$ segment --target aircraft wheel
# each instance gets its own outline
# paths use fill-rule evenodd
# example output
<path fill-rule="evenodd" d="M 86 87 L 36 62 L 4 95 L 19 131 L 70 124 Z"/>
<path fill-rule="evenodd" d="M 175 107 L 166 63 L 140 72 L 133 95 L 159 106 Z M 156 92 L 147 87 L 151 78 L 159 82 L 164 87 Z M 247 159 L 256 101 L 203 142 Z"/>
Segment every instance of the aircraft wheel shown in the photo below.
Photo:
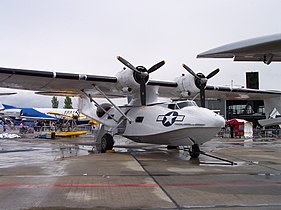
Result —
<path fill-rule="evenodd" d="M 201 152 L 200 151 L 199 145 L 198 144 L 194 144 L 194 146 L 193 144 L 189 151 L 189 153 L 192 159 L 193 158 L 198 158 Z"/>
<path fill-rule="evenodd" d="M 108 150 L 112 150 L 114 143 L 113 137 L 109 134 L 105 134 L 101 139 L 101 152 L 103 153 L 107 151 Z"/>

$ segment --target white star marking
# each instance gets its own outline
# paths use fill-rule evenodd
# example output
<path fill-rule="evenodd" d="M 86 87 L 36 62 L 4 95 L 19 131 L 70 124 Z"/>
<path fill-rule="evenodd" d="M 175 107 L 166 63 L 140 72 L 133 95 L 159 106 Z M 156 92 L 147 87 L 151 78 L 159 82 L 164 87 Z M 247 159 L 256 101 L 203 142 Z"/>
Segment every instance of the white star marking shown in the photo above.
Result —
<path fill-rule="evenodd" d="M 166 119 L 164 123 L 165 125 L 168 121 L 171 125 L 172 123 L 172 121 L 178 116 L 169 115 L 171 116 L 166 116 L 165 115 Z"/>

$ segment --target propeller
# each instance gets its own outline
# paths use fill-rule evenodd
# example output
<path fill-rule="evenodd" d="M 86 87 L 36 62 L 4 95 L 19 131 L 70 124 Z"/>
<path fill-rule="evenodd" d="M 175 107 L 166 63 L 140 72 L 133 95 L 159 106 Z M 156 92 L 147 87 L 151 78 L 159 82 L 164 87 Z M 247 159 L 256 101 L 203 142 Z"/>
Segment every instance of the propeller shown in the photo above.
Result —
<path fill-rule="evenodd" d="M 204 74 L 200 73 L 195 74 L 195 72 L 187 66 L 184 63 L 183 66 L 195 79 L 195 83 L 196 87 L 200 89 L 200 95 L 201 107 L 205 107 L 205 89 L 208 79 L 209 79 L 215 76 L 219 71 L 219 69 L 218 68 L 213 71 L 206 76 L 206 78 Z"/>
<path fill-rule="evenodd" d="M 142 105 L 146 105 L 146 84 L 149 78 L 149 74 L 155 71 L 161 67 L 165 64 L 165 61 L 162 61 L 154 65 L 150 68 L 148 70 L 143 66 L 138 66 L 136 67 L 120 56 L 117 56 L 117 59 L 126 66 L 134 72 L 133 75 L 136 82 L 140 84 L 140 95 L 141 103 Z"/>

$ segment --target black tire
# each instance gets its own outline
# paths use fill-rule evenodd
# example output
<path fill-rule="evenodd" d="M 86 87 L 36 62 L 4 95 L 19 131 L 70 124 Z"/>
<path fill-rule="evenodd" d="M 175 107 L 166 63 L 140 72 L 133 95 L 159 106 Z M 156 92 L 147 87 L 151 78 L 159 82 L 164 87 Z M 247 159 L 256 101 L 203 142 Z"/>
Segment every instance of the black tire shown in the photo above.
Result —
<path fill-rule="evenodd" d="M 109 134 L 105 134 L 101 139 L 101 152 L 104 153 L 108 150 L 112 150 L 114 143 L 113 137 Z"/>
<path fill-rule="evenodd" d="M 194 146 L 193 144 L 189 151 L 189 153 L 192 159 L 193 158 L 198 158 L 201 152 L 198 144 L 194 144 Z"/>

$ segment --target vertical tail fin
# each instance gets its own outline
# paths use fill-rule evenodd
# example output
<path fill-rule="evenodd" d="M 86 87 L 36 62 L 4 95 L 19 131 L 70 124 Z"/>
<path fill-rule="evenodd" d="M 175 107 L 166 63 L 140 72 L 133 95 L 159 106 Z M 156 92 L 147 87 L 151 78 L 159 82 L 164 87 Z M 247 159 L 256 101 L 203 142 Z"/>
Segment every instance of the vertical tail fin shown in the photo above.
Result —
<path fill-rule="evenodd" d="M 259 120 L 259 124 L 265 127 L 268 126 L 279 125 L 281 128 L 281 120 L 280 116 L 281 110 L 281 97 L 272 97 L 274 98 L 269 98 L 264 100 L 264 105 L 265 109 L 266 119 L 262 120 Z"/>
<path fill-rule="evenodd" d="M 4 110 L 5 109 L 4 105 L 0 102 L 0 110 Z"/>
<path fill-rule="evenodd" d="M 270 118 L 276 118 L 276 116 L 280 115 L 281 111 L 281 97 L 271 97 L 273 98 L 268 98 L 264 100 L 264 104 L 266 117 L 267 119 Z"/>

